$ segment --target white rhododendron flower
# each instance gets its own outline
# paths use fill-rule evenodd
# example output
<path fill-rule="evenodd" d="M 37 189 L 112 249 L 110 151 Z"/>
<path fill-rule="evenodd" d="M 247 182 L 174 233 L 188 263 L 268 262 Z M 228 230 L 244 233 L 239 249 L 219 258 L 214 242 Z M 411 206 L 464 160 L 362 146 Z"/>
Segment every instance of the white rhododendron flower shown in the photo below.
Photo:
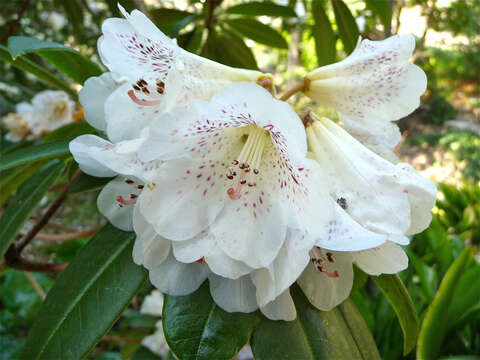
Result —
<path fill-rule="evenodd" d="M 141 344 L 147 348 L 155 354 L 163 358 L 166 358 L 169 352 L 169 349 L 164 333 L 161 319 L 155 324 L 156 331 L 152 334 L 143 338 Z M 145 298 L 140 310 L 141 313 L 160 317 L 162 314 L 163 303 L 164 301 L 162 293 L 158 290 L 154 290 L 147 296 Z"/>
<path fill-rule="evenodd" d="M 56 129 L 73 121 L 74 117 L 75 103 L 69 98 L 68 94 L 62 91 L 55 91 L 48 90 L 37 93 L 33 98 L 31 104 L 24 102 L 16 105 L 16 113 L 9 114 L 3 118 L 3 122 L 8 131 L 7 138 L 12 141 L 18 141 L 24 139 L 33 139 L 47 134 Z"/>
<path fill-rule="evenodd" d="M 401 137 L 397 125 L 391 122 L 406 116 L 415 110 L 419 105 L 421 95 L 425 92 L 427 81 L 426 76 L 422 69 L 408 61 L 411 56 L 415 46 L 415 38 L 411 35 L 396 35 L 381 41 L 360 40 L 354 51 L 346 58 L 340 62 L 321 67 L 311 72 L 305 76 L 310 82 L 305 93 L 316 101 L 337 111 L 342 122 L 347 130 L 353 135 L 357 136 L 364 142 L 378 148 L 383 152 L 387 151 L 385 147 L 393 148 L 399 141 Z"/>
<path fill-rule="evenodd" d="M 434 205 L 437 190 L 434 183 L 422 177 L 409 165 L 404 163 L 394 164 L 365 147 L 338 125 L 326 118 L 319 119 L 312 114 L 306 129 L 309 147 L 313 158 L 318 162 L 324 171 L 331 197 L 354 219 L 365 228 L 375 233 L 384 235 L 389 241 L 379 247 L 357 252 L 347 252 L 329 251 L 316 246 L 310 253 L 312 261 L 298 281 L 311 303 L 321 310 L 329 310 L 340 303 L 348 297 L 353 283 L 353 274 L 352 263 L 355 263 L 368 274 L 377 275 L 384 273 L 396 273 L 408 267 L 408 258 L 398 244 L 408 244 L 409 240 L 405 235 L 417 234 L 427 228 L 431 220 L 431 209 Z"/>
<path fill-rule="evenodd" d="M 233 81 L 255 81 L 266 76 L 258 71 L 232 68 L 188 52 L 180 48 L 175 41 L 165 35 L 142 13 L 135 9 L 130 15 L 120 6 L 122 12 L 126 19 L 113 18 L 105 20 L 102 26 L 103 35 L 98 41 L 98 50 L 103 63 L 108 67 L 111 72 L 87 80 L 79 96 L 85 112 L 87 121 L 93 126 L 105 132 L 112 142 L 136 138 L 143 128 L 149 124 L 153 118 L 179 104 L 185 104 L 194 99 L 208 99 L 217 91 Z"/>

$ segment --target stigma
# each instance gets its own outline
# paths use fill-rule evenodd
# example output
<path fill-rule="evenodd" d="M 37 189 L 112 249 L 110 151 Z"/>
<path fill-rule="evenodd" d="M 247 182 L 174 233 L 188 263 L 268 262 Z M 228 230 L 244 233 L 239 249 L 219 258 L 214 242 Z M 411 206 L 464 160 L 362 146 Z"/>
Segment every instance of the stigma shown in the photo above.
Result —
<path fill-rule="evenodd" d="M 238 179 L 235 187 L 231 187 L 226 191 L 231 200 L 236 200 L 241 198 L 241 191 L 243 186 L 254 187 L 256 186 L 256 180 L 257 176 L 260 172 L 259 170 L 264 150 L 268 140 L 269 140 L 269 132 L 255 125 L 249 125 L 249 131 L 247 139 L 238 157 L 232 161 L 232 165 L 227 170 L 226 177 L 230 180 Z"/>

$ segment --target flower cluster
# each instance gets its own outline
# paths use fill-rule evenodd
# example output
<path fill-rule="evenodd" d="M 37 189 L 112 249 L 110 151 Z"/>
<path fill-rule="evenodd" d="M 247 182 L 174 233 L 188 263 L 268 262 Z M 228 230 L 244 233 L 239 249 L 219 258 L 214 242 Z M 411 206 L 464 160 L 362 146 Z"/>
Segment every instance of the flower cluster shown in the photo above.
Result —
<path fill-rule="evenodd" d="M 331 309 L 349 296 L 353 280 L 353 263 L 369 274 L 395 273 L 407 267 L 408 259 L 400 246 L 409 243 L 408 235 L 421 231 L 429 225 L 436 192 L 435 185 L 421 177 L 407 164 L 391 161 L 392 149 L 400 138 L 397 126 L 393 122 L 415 110 L 427 83 L 423 71 L 408 62 L 414 46 L 413 36 L 395 36 L 383 41 L 361 40 L 354 52 L 342 62 L 320 68 L 305 76 L 303 93 L 338 112 L 343 126 L 309 112 L 300 116 L 285 102 L 278 100 L 259 83 L 270 76 L 254 71 L 231 68 L 186 52 L 163 34 L 141 12 L 124 13 L 126 19 L 108 19 L 102 24 L 103 35 L 98 42 L 100 56 L 110 72 L 87 81 L 80 95 L 87 121 L 107 134 L 108 140 L 92 135 L 81 136 L 71 142 L 70 149 L 81 169 L 90 175 L 115 178 L 102 191 L 98 198 L 98 208 L 116 227 L 137 232 L 132 259 L 149 270 L 151 282 L 163 293 L 180 296 L 193 292 L 208 278 L 212 297 L 219 306 L 228 312 L 251 312 L 259 309 L 270 319 L 294 320 L 297 314 L 288 287 L 297 281 L 311 303 L 321 310 Z"/>
<path fill-rule="evenodd" d="M 38 93 L 33 98 L 31 103 L 22 102 L 16 105 L 16 112 L 6 115 L 3 119 L 3 123 L 8 132 L 5 137 L 11 141 L 19 141 L 23 139 L 34 139 L 49 133 L 57 128 L 69 123 L 76 119 L 75 104 L 65 92 L 47 90 Z"/>

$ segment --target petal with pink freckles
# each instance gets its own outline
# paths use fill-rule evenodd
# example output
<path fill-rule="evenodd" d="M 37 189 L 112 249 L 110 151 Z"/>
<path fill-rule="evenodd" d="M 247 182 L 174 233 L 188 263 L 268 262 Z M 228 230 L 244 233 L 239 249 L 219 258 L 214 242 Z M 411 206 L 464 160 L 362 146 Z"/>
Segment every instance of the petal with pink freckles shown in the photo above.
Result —
<path fill-rule="evenodd" d="M 392 242 L 389 241 L 379 247 L 372 249 L 351 253 L 352 258 L 358 267 L 368 274 L 372 275 L 389 274 L 394 274 L 400 272 L 408 267 L 408 257 L 401 247 Z"/>
<path fill-rule="evenodd" d="M 129 199 L 127 200 L 135 199 L 138 195 L 140 191 L 133 185 L 126 183 L 124 177 L 118 176 L 104 187 L 97 198 L 97 205 L 99 210 L 109 221 L 111 223 L 118 228 L 125 231 L 133 231 L 133 225 L 132 221 L 134 204 L 127 205 L 123 205 L 117 201 L 117 200 L 120 195 L 123 199 Z"/>
<path fill-rule="evenodd" d="M 149 269 L 150 282 L 159 290 L 163 293 L 175 296 L 183 296 L 191 293 L 198 289 L 205 280 L 209 272 L 208 268 L 205 264 L 195 263 L 186 264 L 178 261 L 177 262 L 171 253 L 166 259 L 166 260 L 156 267 Z"/>
<path fill-rule="evenodd" d="M 427 80 L 424 72 L 417 66 L 408 62 L 415 46 L 415 38 L 411 35 L 398 36 L 396 35 L 382 41 L 371 41 L 367 39 L 362 40 L 352 54 L 342 61 L 319 68 L 306 75 L 311 81 L 310 88 L 307 93 L 310 97 L 323 105 L 331 107 L 339 113 L 340 119 L 352 134 L 359 135 L 372 135 L 377 139 L 381 139 L 384 144 L 394 147 L 400 138 L 400 134 L 397 127 L 391 122 L 408 115 L 418 107 L 420 102 L 420 97 L 426 89 Z"/>
<path fill-rule="evenodd" d="M 357 141 L 339 126 L 325 118 L 315 122 L 307 128 L 307 134 L 312 151 L 325 174 L 331 196 L 338 202 L 342 203 L 345 210 L 355 221 L 368 230 L 387 235 L 404 235 L 410 225 L 410 206 L 405 187 L 400 181 L 402 174 L 399 168 L 369 150 Z"/>
<path fill-rule="evenodd" d="M 249 313 L 255 311 L 258 307 L 255 297 L 255 287 L 251 281 L 249 276 L 244 276 L 234 280 L 225 278 L 212 274 L 209 275 L 210 292 L 216 304 L 224 310 L 228 312 L 238 312 Z"/>
<path fill-rule="evenodd" d="M 290 294 L 290 290 L 286 289 L 285 291 L 272 301 L 260 308 L 261 312 L 268 318 L 271 320 L 276 320 L 291 321 L 295 320 L 297 314 L 294 302 Z"/>
<path fill-rule="evenodd" d="M 313 264 L 309 264 L 297 281 L 311 304 L 323 311 L 328 311 L 342 302 L 349 296 L 353 283 L 353 274 L 352 259 L 350 253 L 342 252 L 332 252 L 334 262 L 329 264 L 329 271 L 338 271 L 338 277 L 330 277 L 324 272 L 319 272 Z"/>

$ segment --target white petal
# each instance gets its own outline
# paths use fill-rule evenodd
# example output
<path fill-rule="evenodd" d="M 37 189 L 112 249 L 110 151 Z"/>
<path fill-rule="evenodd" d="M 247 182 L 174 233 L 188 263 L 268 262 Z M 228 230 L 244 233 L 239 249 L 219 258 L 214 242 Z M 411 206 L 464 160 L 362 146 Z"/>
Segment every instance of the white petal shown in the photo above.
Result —
<path fill-rule="evenodd" d="M 133 227 L 137 236 L 134 244 L 133 253 L 133 259 L 136 264 L 144 266 L 149 269 L 156 267 L 166 259 L 169 254 L 171 245 L 170 241 L 159 236 L 155 232 L 152 225 L 147 222 L 143 217 L 137 206 L 135 206 L 133 213 Z"/>
<path fill-rule="evenodd" d="M 205 260 L 209 267 L 212 272 L 220 276 L 227 278 L 233 279 L 237 279 L 242 276 L 250 273 L 254 270 L 244 263 L 240 261 L 232 259 L 227 254 L 217 247 L 215 251 L 210 255 L 205 258 Z"/>
<path fill-rule="evenodd" d="M 325 179 L 328 179 L 331 196 L 338 201 L 343 201 L 347 212 L 354 220 L 367 229 L 378 233 L 400 235 L 405 233 L 409 226 L 410 220 L 410 207 L 404 185 L 398 180 L 402 177 L 401 170 L 394 165 L 369 150 L 358 142 L 339 126 L 325 118 L 315 122 L 307 128 L 308 140 L 316 159 L 325 173 Z"/>
<path fill-rule="evenodd" d="M 146 185 L 138 201 L 143 215 L 154 227 L 158 234 L 171 240 L 178 241 L 191 239 L 211 224 L 224 206 L 225 191 L 222 183 L 213 177 L 214 168 L 206 167 L 199 169 L 199 164 L 185 160 L 175 162 L 169 162 L 162 165 L 163 174 L 161 178 L 156 179 L 154 183 Z"/>
<path fill-rule="evenodd" d="M 431 210 L 435 204 L 436 199 L 437 189 L 434 183 L 417 173 L 411 165 L 405 163 L 401 163 L 397 165 L 402 171 L 404 175 L 400 180 L 400 183 L 405 186 L 408 195 L 408 199 L 410 203 L 411 219 L 410 228 L 406 231 L 409 235 L 418 233 L 426 229 L 429 225 L 432 219 Z"/>
<path fill-rule="evenodd" d="M 121 85 L 122 81 L 115 77 L 111 72 L 107 72 L 98 77 L 92 77 L 87 80 L 79 94 L 79 100 L 83 107 L 85 118 L 89 124 L 98 129 L 104 131 L 106 130 L 105 109 L 105 103 L 108 97 Z"/>
<path fill-rule="evenodd" d="M 301 231 L 297 231 L 289 230 L 287 238 L 283 246 L 278 254 L 272 264 L 265 268 L 254 271 L 251 275 L 252 280 L 256 287 L 257 302 L 261 308 L 276 298 L 293 284 L 300 275 L 310 261 L 309 251 L 313 245 L 313 240 L 305 237 Z"/>
<path fill-rule="evenodd" d="M 328 277 L 325 272 L 319 272 L 312 264 L 308 265 L 304 272 L 300 277 L 297 282 L 300 286 L 308 299 L 314 306 L 323 311 L 328 311 L 342 302 L 349 296 L 353 282 L 353 272 L 351 255 L 349 253 L 333 252 L 335 263 L 329 263 L 329 270 L 334 271 L 338 271 L 339 277 Z"/>
<path fill-rule="evenodd" d="M 133 205 L 121 205 L 117 200 L 118 196 L 121 196 L 125 199 L 130 199 L 130 194 L 138 195 L 139 191 L 133 186 L 126 183 L 125 182 L 123 177 L 117 177 L 108 183 L 101 191 L 97 199 L 97 205 L 99 210 L 109 221 L 111 223 L 118 228 L 125 231 L 129 231 L 133 230 L 133 224 L 132 220 L 133 216 Z"/>
<path fill-rule="evenodd" d="M 384 144 L 393 147 L 400 138 L 398 130 L 391 122 L 399 119 L 409 114 L 419 106 L 420 95 L 425 91 L 427 82 L 425 74 L 419 67 L 408 62 L 415 45 L 415 38 L 409 34 L 402 36 L 394 36 L 382 41 L 363 40 L 352 54 L 341 62 L 325 66 L 312 71 L 307 77 L 312 80 L 308 95 L 322 104 L 333 108 L 339 113 L 341 121 L 356 135 L 363 135 L 370 134 L 380 138 Z"/>
<path fill-rule="evenodd" d="M 175 296 L 181 296 L 189 294 L 197 290 L 207 277 L 209 271 L 207 265 L 196 263 L 187 264 L 179 262 L 170 254 L 165 261 L 155 268 L 150 269 L 149 273 L 152 284 L 163 293 Z"/>
<path fill-rule="evenodd" d="M 288 288 L 280 295 L 274 300 L 263 307 L 260 308 L 261 312 L 268 318 L 271 320 L 278 320 L 291 321 L 295 320 L 296 316 L 296 310 L 295 305 L 292 298 L 290 294 L 290 290 Z"/>
<path fill-rule="evenodd" d="M 198 235 L 191 239 L 183 241 L 175 241 L 172 243 L 173 253 L 176 259 L 182 262 L 189 263 L 197 261 L 211 254 L 215 245 L 215 242 L 212 236 L 209 236 L 208 232 L 203 231 Z"/>
<path fill-rule="evenodd" d="M 162 316 L 162 310 L 164 302 L 164 298 L 162 293 L 158 290 L 154 290 L 147 296 L 146 296 L 141 306 L 140 313 L 152 315 L 157 316 Z"/>
<path fill-rule="evenodd" d="M 400 272 L 408 267 L 408 257 L 401 247 L 389 241 L 377 248 L 351 253 L 353 261 L 365 272 L 370 275 L 393 274 Z"/>
<path fill-rule="evenodd" d="M 235 280 L 224 278 L 213 274 L 209 275 L 210 291 L 215 303 L 224 310 L 228 312 L 238 312 L 249 313 L 255 311 L 258 307 L 255 297 L 255 288 L 249 276 L 244 276 Z"/>

